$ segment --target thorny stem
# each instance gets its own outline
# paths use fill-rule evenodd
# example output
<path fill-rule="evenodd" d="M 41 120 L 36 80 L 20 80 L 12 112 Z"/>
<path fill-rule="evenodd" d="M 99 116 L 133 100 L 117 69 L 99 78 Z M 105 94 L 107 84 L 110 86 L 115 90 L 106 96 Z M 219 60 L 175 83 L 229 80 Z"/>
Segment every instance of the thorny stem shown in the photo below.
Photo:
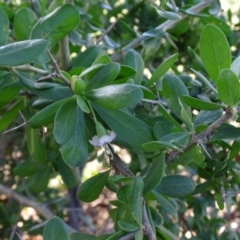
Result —
<path fill-rule="evenodd" d="M 229 107 L 228 107 L 225 112 L 225 114 L 213 123 L 204 131 L 203 132 L 196 135 L 191 139 L 187 146 L 182 148 L 182 151 L 184 151 L 197 144 L 201 143 L 203 139 L 207 137 L 227 120 L 231 118 L 233 114 L 232 111 L 233 110 Z M 168 155 L 166 159 L 166 163 L 168 163 L 177 157 L 177 156 L 182 152 L 173 150 Z"/>

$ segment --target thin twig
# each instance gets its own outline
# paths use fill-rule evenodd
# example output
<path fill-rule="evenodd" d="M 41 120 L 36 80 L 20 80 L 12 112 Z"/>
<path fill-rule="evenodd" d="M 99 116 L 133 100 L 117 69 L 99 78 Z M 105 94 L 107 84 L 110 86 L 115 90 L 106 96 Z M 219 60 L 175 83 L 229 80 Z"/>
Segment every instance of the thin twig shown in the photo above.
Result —
<path fill-rule="evenodd" d="M 232 111 L 232 109 L 228 107 L 226 110 L 224 115 L 222 116 L 208 127 L 205 131 L 194 136 L 190 141 L 186 147 L 181 148 L 182 150 L 183 151 L 184 151 L 197 144 L 202 142 L 202 140 L 208 136 L 220 126 L 227 120 L 231 118 L 233 114 Z M 166 163 L 168 163 L 177 157 L 177 156 L 182 152 L 173 150 L 168 155 L 166 159 Z"/>
<path fill-rule="evenodd" d="M 47 52 L 50 58 L 56 72 L 59 78 L 61 78 L 64 83 L 69 87 L 71 87 L 71 85 L 68 79 L 62 74 L 60 69 L 58 65 L 56 60 L 54 59 L 49 50 L 47 50 Z"/>
<path fill-rule="evenodd" d="M 171 4 L 174 12 L 177 13 L 178 13 L 178 9 L 176 5 L 174 0 L 169 0 L 169 1 Z"/>
<path fill-rule="evenodd" d="M 12 131 L 14 131 L 28 124 L 28 122 L 25 122 L 21 124 L 20 125 L 10 129 L 2 133 L 2 135 Z"/>
<path fill-rule="evenodd" d="M 102 34 L 96 41 L 96 45 L 100 45 L 99 44 L 103 39 L 114 27 L 119 20 L 118 18 L 117 20 L 110 25 Z"/>
<path fill-rule="evenodd" d="M 48 72 L 48 71 L 41 69 L 37 68 L 27 64 L 28 65 L 17 66 L 14 68 L 18 70 L 29 71 L 41 74 L 47 74 Z"/>
<path fill-rule="evenodd" d="M 142 99 L 143 102 L 145 102 L 153 104 L 160 104 L 164 106 L 167 106 L 167 103 L 159 99 L 160 100 L 154 100 L 146 99 Z"/>
<path fill-rule="evenodd" d="M 128 240 L 133 239 L 136 233 L 136 231 L 134 232 L 129 233 L 122 237 L 117 240 Z"/>
<path fill-rule="evenodd" d="M 114 61 L 118 60 L 122 55 L 130 49 L 137 47 L 146 37 L 143 32 L 143 34 L 136 38 L 131 42 L 124 47 L 118 52 L 112 55 L 111 59 Z M 164 32 L 171 28 L 184 19 L 188 17 L 188 15 L 185 15 L 181 14 L 182 18 L 178 20 L 168 20 L 154 29 L 158 30 L 162 30 Z M 203 9 L 209 6 L 212 3 L 209 1 L 204 1 L 195 5 L 190 8 L 186 10 L 195 13 L 199 12 Z"/>

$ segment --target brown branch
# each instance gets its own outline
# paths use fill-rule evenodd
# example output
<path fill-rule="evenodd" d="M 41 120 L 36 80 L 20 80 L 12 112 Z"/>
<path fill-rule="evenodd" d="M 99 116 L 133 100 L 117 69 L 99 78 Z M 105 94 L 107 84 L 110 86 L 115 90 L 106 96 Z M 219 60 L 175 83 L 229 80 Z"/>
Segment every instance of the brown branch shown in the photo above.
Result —
<path fill-rule="evenodd" d="M 134 39 L 134 40 L 121 49 L 120 51 L 112 55 L 111 60 L 114 61 L 118 60 L 122 55 L 130 49 L 137 47 L 146 37 L 143 32 L 143 34 Z M 162 30 L 164 32 L 171 28 L 184 19 L 188 17 L 188 15 L 180 14 L 182 18 L 178 20 L 168 20 L 154 29 L 158 30 Z M 197 4 L 195 5 L 186 10 L 186 11 L 195 13 L 199 12 L 203 9 L 209 6 L 210 6 L 211 2 L 209 1 L 204 1 Z"/>
<path fill-rule="evenodd" d="M 184 151 L 197 144 L 201 143 L 203 139 L 207 137 L 227 120 L 231 118 L 233 114 L 232 111 L 233 110 L 229 107 L 228 107 L 225 112 L 225 114 L 213 123 L 204 131 L 203 132 L 196 135 L 191 139 L 187 146 L 182 148 L 182 151 Z M 167 163 L 171 162 L 174 159 L 182 152 L 174 150 L 167 155 L 166 162 Z"/>
<path fill-rule="evenodd" d="M 17 201 L 22 205 L 27 206 L 29 206 L 33 208 L 41 215 L 46 219 L 49 219 L 56 215 L 54 215 L 53 211 L 52 213 L 48 208 L 43 205 L 24 196 L 1 184 L 0 185 L 0 193 L 4 194 L 8 197 L 13 199 Z M 76 230 L 71 227 L 68 224 L 67 226 L 70 232 L 76 232 Z"/>

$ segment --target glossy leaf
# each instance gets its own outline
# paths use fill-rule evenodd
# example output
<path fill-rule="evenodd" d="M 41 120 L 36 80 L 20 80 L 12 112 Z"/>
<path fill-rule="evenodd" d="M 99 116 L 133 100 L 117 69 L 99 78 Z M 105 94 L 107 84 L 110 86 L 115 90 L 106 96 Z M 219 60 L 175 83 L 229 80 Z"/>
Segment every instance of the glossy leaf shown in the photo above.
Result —
<path fill-rule="evenodd" d="M 142 224 L 142 196 L 143 192 L 144 184 L 143 180 L 141 176 L 136 176 L 134 181 L 133 186 L 132 192 L 130 196 L 130 205 L 131 213 L 132 213 L 134 218 L 140 227 Z"/>
<path fill-rule="evenodd" d="M 134 80 L 135 84 L 140 84 L 142 80 L 143 76 L 144 64 L 143 60 L 140 54 L 134 50 L 132 49 L 130 49 L 126 54 L 125 58 L 124 59 L 124 64 L 131 67 L 136 70 L 136 74 L 132 77 Z"/>
<path fill-rule="evenodd" d="M 227 40 L 225 36 L 219 28 L 211 24 L 207 24 L 204 28 L 201 34 L 200 41 L 200 54 L 204 67 L 210 76 L 217 85 L 217 79 L 219 74 L 221 70 L 226 68 L 230 68 L 231 62 L 231 51 Z"/>
<path fill-rule="evenodd" d="M 156 158 L 148 167 L 148 168 L 147 172 L 143 178 L 144 184 L 144 188 L 143 193 L 145 194 L 149 192 L 153 189 L 158 185 L 160 184 L 162 178 L 165 171 L 165 154 L 161 154 L 160 157 Z"/>
<path fill-rule="evenodd" d="M 69 117 L 71 117 L 76 116 L 73 120 L 73 126 L 74 126 L 72 134 L 69 139 L 65 142 L 61 144 L 61 151 L 63 159 L 68 166 L 76 167 L 80 166 L 87 160 L 88 150 L 88 146 L 87 144 L 86 133 L 84 115 L 80 108 L 75 103 L 75 109 L 71 109 L 73 110 L 73 115 Z"/>
<path fill-rule="evenodd" d="M 9 33 L 9 22 L 8 17 L 4 10 L 1 7 L 0 9 L 0 33 L 1 31 L 0 38 L 0 46 L 5 45 L 7 41 Z"/>
<path fill-rule="evenodd" d="M 99 64 L 106 64 L 111 63 L 111 59 L 108 55 L 104 54 L 102 55 L 93 62 L 93 65 L 101 63 Z"/>
<path fill-rule="evenodd" d="M 177 210 L 172 203 L 161 194 L 159 192 L 153 191 L 153 193 L 159 203 L 161 207 L 162 208 L 166 211 L 176 219 L 178 219 L 178 214 Z"/>
<path fill-rule="evenodd" d="M 100 88 L 91 90 L 86 92 L 85 95 L 88 99 L 101 106 L 107 108 L 114 109 L 118 109 L 134 105 L 141 101 L 143 96 L 142 97 L 142 92 L 140 88 L 134 85 L 130 84 L 121 84 L 117 85 L 113 85 L 107 86 Z"/>
<path fill-rule="evenodd" d="M 219 109 L 224 107 L 223 105 L 210 102 L 208 102 L 198 99 L 188 96 L 183 96 L 183 101 L 188 105 L 193 108 L 199 109 L 202 110 L 214 110 Z"/>
<path fill-rule="evenodd" d="M 34 26 L 31 33 L 31 39 L 38 39 L 42 38 L 48 40 L 50 43 L 50 47 L 52 47 L 60 40 L 73 30 L 77 25 L 78 24 L 80 19 L 80 15 L 77 9 L 72 5 L 68 4 L 65 4 L 60 7 L 56 8 L 54 11 L 47 15 L 39 19 L 37 23 Z"/>
<path fill-rule="evenodd" d="M 108 171 L 101 173 L 98 174 L 90 178 L 83 183 L 80 187 L 78 192 L 78 196 L 80 200 L 86 202 L 90 202 L 98 198 L 98 197 L 102 191 L 108 179 L 110 171 L 108 169 Z"/>
<path fill-rule="evenodd" d="M 45 168 L 43 168 L 29 177 L 28 185 L 31 192 L 35 193 L 39 193 L 43 191 L 47 188 L 50 177 L 50 169 L 47 165 Z"/>
<path fill-rule="evenodd" d="M 28 79 L 27 77 L 20 73 L 14 70 L 14 71 L 19 78 L 19 79 L 23 86 L 27 88 L 30 92 L 39 96 L 42 98 L 49 99 L 56 101 L 61 100 L 61 99 L 73 96 L 73 93 L 70 88 L 59 84 L 52 84 L 54 83 L 49 84 L 43 83 L 39 83 L 35 81 Z"/>
<path fill-rule="evenodd" d="M 62 100 L 55 102 L 44 108 L 35 114 L 34 116 L 30 118 L 28 122 L 30 123 L 32 127 L 40 127 L 45 126 L 53 122 L 55 117 L 56 113 L 62 104 L 69 100 L 70 99 L 62 99 Z"/>
<path fill-rule="evenodd" d="M 20 41 L 29 39 L 31 32 L 32 27 L 34 26 L 38 19 L 34 11 L 33 11 L 29 8 L 20 8 L 16 13 L 14 18 L 13 27 L 14 32 L 17 40 Z M 25 27 L 22 27 L 23 26 Z"/>
<path fill-rule="evenodd" d="M 55 216 L 49 220 L 48 221 L 44 228 L 43 235 L 43 240 L 51 240 L 55 239 L 62 240 L 68 240 L 68 231 L 66 225 L 61 218 Z"/>
<path fill-rule="evenodd" d="M 75 128 L 76 120 L 76 115 L 77 111 L 75 101 L 75 99 L 69 99 L 68 101 L 64 102 L 58 110 L 55 116 L 54 121 L 54 125 L 53 134 L 56 141 L 60 144 L 64 143 L 70 139 L 73 134 Z"/>
<path fill-rule="evenodd" d="M 239 80 L 235 73 L 232 70 L 228 69 L 223 69 L 219 74 L 218 79 L 218 83 L 217 87 L 218 87 L 219 98 L 226 104 L 232 107 L 238 104 L 238 103 L 240 99 L 240 85 Z"/>
<path fill-rule="evenodd" d="M 160 185 L 155 188 L 155 191 L 174 198 L 179 198 L 184 197 L 190 194 L 194 191 L 195 187 L 195 183 L 190 177 L 178 175 L 170 175 L 172 176 L 167 176 L 163 178 L 160 184 Z"/>
<path fill-rule="evenodd" d="M 142 144 L 146 142 L 152 141 L 153 139 L 152 133 L 150 127 L 143 122 L 136 118 L 126 113 L 122 110 L 105 110 L 99 107 L 94 104 L 93 106 L 97 112 L 110 128 L 110 129 L 114 131 L 118 137 L 126 142 L 132 146 L 137 148 L 140 149 L 142 148 Z"/>
<path fill-rule="evenodd" d="M 40 39 L 36 39 L 34 40 L 29 40 L 18 42 L 13 43 L 0 47 L 0 66 L 17 66 L 29 63 L 35 59 L 45 50 L 49 43 L 45 40 Z"/>
<path fill-rule="evenodd" d="M 34 159 L 40 162 L 46 161 L 47 159 L 47 155 L 46 150 L 41 140 L 41 138 L 38 132 L 38 130 L 32 128 L 28 126 L 27 125 L 26 132 L 27 136 L 27 140 L 28 150 L 30 154 L 33 158 Z"/>
<path fill-rule="evenodd" d="M 83 99 L 82 97 L 77 95 L 76 97 L 77 103 L 77 104 L 83 112 L 90 113 L 90 110 L 87 104 Z"/>
<path fill-rule="evenodd" d="M 127 232 L 131 232 L 135 231 L 139 229 L 139 225 L 138 225 L 134 222 L 127 220 L 119 220 L 117 223 L 120 228 L 124 231 Z"/>
<path fill-rule="evenodd" d="M 91 77 L 87 79 L 86 84 L 87 82 L 87 86 L 86 88 L 87 90 L 102 87 L 107 85 L 114 81 L 114 80 L 118 75 L 120 71 L 120 65 L 117 63 L 110 63 L 105 65 L 95 72 Z"/>
<path fill-rule="evenodd" d="M 163 76 L 167 73 L 167 72 L 172 66 L 178 57 L 178 53 L 177 53 L 173 55 L 168 58 L 161 63 L 157 69 L 153 72 L 152 76 L 148 82 L 147 81 L 147 86 L 150 86 L 157 81 Z"/>
<path fill-rule="evenodd" d="M 180 103 L 178 99 L 182 100 L 182 96 L 185 95 L 187 95 L 188 97 L 189 94 L 187 89 L 181 80 L 177 77 L 173 75 L 167 74 L 166 74 L 163 79 L 162 84 L 163 94 L 166 99 L 168 106 L 173 113 L 179 118 L 181 118 L 181 111 L 183 107 L 191 119 L 191 108 L 181 101 Z"/>

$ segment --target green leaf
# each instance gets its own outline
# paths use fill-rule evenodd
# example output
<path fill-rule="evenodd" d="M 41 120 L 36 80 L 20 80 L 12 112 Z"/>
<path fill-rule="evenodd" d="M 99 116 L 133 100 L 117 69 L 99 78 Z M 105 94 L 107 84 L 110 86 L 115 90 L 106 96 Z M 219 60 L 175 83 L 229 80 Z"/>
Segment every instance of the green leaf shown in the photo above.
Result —
<path fill-rule="evenodd" d="M 187 89 L 181 80 L 177 77 L 173 75 L 167 74 L 166 74 L 163 79 L 162 84 L 163 94 L 170 109 L 177 117 L 181 119 L 181 114 L 182 108 L 184 108 L 191 120 L 191 108 L 184 103 L 183 101 L 179 102 L 179 99 L 182 100 L 182 96 L 185 95 L 187 95 L 188 97 L 189 94 Z"/>
<path fill-rule="evenodd" d="M 227 40 L 225 36 L 219 28 L 211 24 L 207 24 L 204 28 L 201 34 L 200 41 L 200 54 L 204 67 L 210 76 L 217 85 L 217 79 L 219 74 L 221 70 L 226 68 L 230 68 L 231 62 L 231 51 Z"/>
<path fill-rule="evenodd" d="M 166 239 L 168 240 L 178 240 L 180 239 L 169 230 L 164 227 L 163 225 L 159 225 L 157 228 L 157 231 L 161 234 L 163 233 L 167 235 L 169 238 Z"/>
<path fill-rule="evenodd" d="M 236 74 L 239 79 L 240 77 L 240 56 L 238 56 L 232 63 L 230 69 Z"/>
<path fill-rule="evenodd" d="M 13 81 L 8 84 L 4 85 L 5 86 L 0 87 L 0 93 L 1 91 L 0 98 L 0 109 L 10 102 L 19 92 L 22 87 L 21 83 L 18 81 Z"/>
<path fill-rule="evenodd" d="M 172 12 L 168 11 L 164 11 L 156 9 L 157 12 L 160 16 L 169 20 L 178 20 L 182 18 L 179 14 Z"/>
<path fill-rule="evenodd" d="M 86 133 L 84 115 L 80 108 L 75 103 L 75 110 L 73 110 L 75 118 L 73 119 L 74 123 L 73 124 L 74 126 L 72 134 L 69 139 L 65 142 L 61 144 L 61 151 L 63 159 L 66 163 L 67 164 L 73 167 L 77 167 L 82 165 L 87 159 L 88 151 L 88 146 L 87 144 Z M 69 116 L 72 117 L 74 116 Z"/>
<path fill-rule="evenodd" d="M 60 174 L 63 181 L 66 185 L 68 188 L 72 188 L 76 186 L 78 184 L 78 180 L 77 177 L 76 172 L 67 165 L 66 164 L 61 157 L 57 160 L 57 166 L 59 173 Z"/>
<path fill-rule="evenodd" d="M 117 85 L 113 85 L 107 86 L 100 88 L 91 90 L 86 92 L 85 95 L 88 99 L 101 106 L 107 108 L 114 109 L 118 109 L 134 105 L 141 101 L 143 96 L 140 88 L 134 85 L 130 84 L 119 84 Z"/>
<path fill-rule="evenodd" d="M 238 103 L 240 99 L 240 85 L 239 80 L 235 73 L 232 70 L 228 69 L 223 69 L 219 74 L 218 79 L 217 90 L 218 88 L 219 97 L 224 103 L 232 107 L 238 104 Z"/>
<path fill-rule="evenodd" d="M 227 124 L 222 124 L 213 135 L 211 139 L 211 140 L 224 139 L 235 139 L 239 137 L 240 135 L 240 128 L 234 127 L 233 125 Z"/>
<path fill-rule="evenodd" d="M 78 10 L 72 5 L 68 4 L 64 4 L 64 5 L 55 9 L 54 11 L 47 15 L 39 19 L 32 29 L 31 35 L 31 39 L 38 39 L 42 38 L 48 40 L 50 43 L 50 48 L 51 48 L 60 40 L 72 31 L 78 24 L 80 19 L 80 15 Z"/>
<path fill-rule="evenodd" d="M 134 117 L 126 113 L 122 110 L 105 110 L 99 107 L 94 104 L 93 106 L 97 112 L 101 117 L 107 124 L 117 135 L 118 137 L 126 142 L 132 146 L 136 148 L 141 149 L 143 143 L 148 142 L 153 140 L 152 132 L 149 126 L 145 124 L 145 123 Z"/>
<path fill-rule="evenodd" d="M 90 178 L 83 183 L 80 187 L 78 191 L 78 196 L 80 200 L 86 202 L 90 202 L 98 198 L 102 191 L 107 181 L 109 176 L 110 170 L 107 171 L 102 173 L 100 173 Z"/>
<path fill-rule="evenodd" d="M 19 163 L 13 170 L 14 174 L 22 177 L 29 176 L 37 172 L 45 166 L 45 163 L 41 162 L 37 162 L 32 160 L 26 160 L 26 161 Z"/>
<path fill-rule="evenodd" d="M 139 229 L 139 224 L 138 226 L 135 222 L 127 220 L 123 219 L 125 220 L 119 220 L 117 223 L 121 230 L 125 231 L 126 232 L 131 232 L 135 231 Z"/>
<path fill-rule="evenodd" d="M 90 47 L 85 50 L 85 51 L 78 54 L 76 58 L 73 59 L 72 67 L 74 68 L 77 67 L 82 67 L 87 68 L 91 66 L 98 55 L 100 50 L 99 47 L 95 46 L 90 46 Z"/>
<path fill-rule="evenodd" d="M 129 66 L 123 65 L 121 65 L 120 68 L 120 70 L 118 78 L 121 78 L 130 77 L 136 74 L 136 70 L 133 68 Z"/>
<path fill-rule="evenodd" d="M 142 227 L 142 206 L 143 202 L 142 196 L 143 192 L 144 184 L 143 180 L 141 176 L 136 176 L 134 181 L 133 186 L 132 192 L 130 196 L 130 208 L 134 218 L 140 227 L 141 225 Z"/>
<path fill-rule="evenodd" d="M 13 70 L 15 74 L 19 77 L 19 79 L 23 86 L 27 88 L 30 92 L 39 96 L 42 98 L 49 99 L 56 101 L 61 100 L 61 99 L 73 96 L 73 93 L 70 88 L 59 84 L 52 83 L 46 84 L 48 83 L 39 83 L 35 81 L 31 80 L 27 78 L 22 74 L 14 70 Z"/>
<path fill-rule="evenodd" d="M 68 240 L 97 240 L 98 238 L 96 236 L 80 232 L 76 233 L 74 233 L 70 234 Z"/>
<path fill-rule="evenodd" d="M 172 125 L 166 124 L 168 123 L 162 121 L 158 121 L 158 123 L 157 121 L 153 127 L 154 136 L 158 139 L 160 139 L 166 135 L 170 134 L 171 132 L 171 128 L 170 126 Z"/>
<path fill-rule="evenodd" d="M 29 8 L 20 8 L 16 13 L 14 17 L 13 28 L 15 35 L 16 39 L 19 41 L 29 39 L 31 32 L 32 27 L 34 26 L 38 19 L 37 18 L 36 14 Z"/>
<path fill-rule="evenodd" d="M 62 240 L 68 240 L 68 233 L 66 225 L 63 221 L 63 220 L 58 217 L 54 216 L 56 217 L 53 217 L 49 220 L 48 221 L 44 228 L 43 235 L 43 239 L 46 240 L 55 240 L 53 239 Z"/>
<path fill-rule="evenodd" d="M 87 83 L 86 89 L 89 90 L 89 89 L 93 89 L 105 86 L 109 84 L 114 81 L 114 80 L 118 75 L 120 71 L 120 65 L 117 63 L 110 63 L 105 65 L 96 71 L 91 77 L 87 79 L 86 83 Z"/>
<path fill-rule="evenodd" d="M 124 64 L 131 67 L 136 70 L 136 74 L 132 77 L 134 80 L 135 84 L 140 84 L 142 80 L 143 76 L 144 64 L 143 60 L 140 54 L 134 50 L 133 49 L 129 49 L 131 50 L 128 50 L 125 56 L 124 60 Z"/>
<path fill-rule="evenodd" d="M 135 238 L 133 239 L 138 240 L 143 240 L 144 234 L 143 235 L 143 231 L 144 230 L 140 229 L 135 233 Z"/>
<path fill-rule="evenodd" d="M 47 188 L 50 177 L 50 169 L 47 165 L 47 167 L 43 168 L 29 177 L 28 185 L 31 192 L 35 193 L 39 193 L 43 191 Z"/>
<path fill-rule="evenodd" d="M 176 219 L 178 219 L 178 213 L 176 209 L 173 204 L 161 194 L 155 191 L 153 191 L 153 193 L 157 200 L 160 204 L 161 207 Z"/>
<path fill-rule="evenodd" d="M 201 110 L 198 114 L 195 120 L 194 121 L 194 125 L 196 126 L 202 124 L 210 124 L 212 123 L 222 116 L 223 112 L 223 110 L 221 109 L 216 109 L 218 110 L 207 111 Z"/>
<path fill-rule="evenodd" d="M 0 9 L 0 33 L 1 31 L 0 38 L 0 46 L 5 45 L 7 41 L 9 33 L 9 22 L 8 17 L 4 10 L 1 7 Z"/>
<path fill-rule="evenodd" d="M 160 141 L 153 141 L 146 143 L 145 142 L 142 146 L 142 149 L 147 152 L 153 152 L 162 150 L 166 148 L 175 149 L 173 150 L 183 151 L 180 148 L 175 145 L 174 144 L 162 141 L 158 140 Z"/>
<path fill-rule="evenodd" d="M 169 176 L 163 177 L 161 182 L 160 185 L 155 188 L 155 191 L 174 198 L 181 198 L 186 196 L 190 194 L 194 191 L 195 187 L 195 183 L 190 177 L 178 175 L 173 175 Z"/>
<path fill-rule="evenodd" d="M 219 109 L 224 107 L 223 105 L 210 102 L 205 101 L 188 96 L 183 96 L 183 101 L 188 105 L 193 108 L 194 108 L 202 110 L 214 110 Z"/>
<path fill-rule="evenodd" d="M 147 166 L 148 168 L 147 172 L 143 178 L 144 184 L 144 188 L 143 193 L 145 194 L 149 192 L 153 189 L 158 185 L 159 185 L 162 179 L 163 175 L 165 171 L 165 153 L 163 154 L 161 154 L 160 157 L 156 158 L 151 164 Z"/>
<path fill-rule="evenodd" d="M 17 66 L 29 63 L 35 59 L 45 50 L 49 43 L 45 40 L 39 39 L 35 39 L 37 40 L 29 40 L 18 42 L 13 43 L 0 47 L 0 66 Z"/>
<path fill-rule="evenodd" d="M 28 126 L 26 128 L 27 140 L 28 150 L 30 154 L 33 158 L 34 159 L 40 162 L 46 161 L 47 159 L 47 153 L 45 148 L 41 140 L 41 138 L 39 135 L 38 130 L 32 128 Z"/>
<path fill-rule="evenodd" d="M 0 132 L 7 128 L 12 122 L 16 117 L 22 109 L 24 109 L 25 106 L 24 105 L 23 99 L 21 99 L 14 103 L 8 110 L 8 111 L 3 114 L 0 119 Z"/>
<path fill-rule="evenodd" d="M 129 197 L 132 191 L 132 186 L 133 188 L 132 184 L 126 184 L 128 185 L 121 186 L 118 191 L 117 193 L 117 197 L 119 201 L 129 203 Z"/>
<path fill-rule="evenodd" d="M 77 104 L 83 112 L 90 113 L 90 110 L 86 102 L 85 102 L 81 96 L 78 95 L 76 96 Z"/>
<path fill-rule="evenodd" d="M 167 73 L 167 72 L 172 66 L 178 57 L 178 53 L 177 53 L 164 60 L 154 72 L 152 75 L 152 76 L 148 82 L 147 81 L 147 86 L 150 86 L 157 81 L 163 76 Z"/>
<path fill-rule="evenodd" d="M 101 63 L 99 64 L 106 64 L 111 63 L 111 58 L 106 54 L 104 54 L 102 55 L 93 62 L 93 65 Z"/>
<path fill-rule="evenodd" d="M 62 104 L 58 110 L 55 116 L 54 121 L 54 125 L 53 134 L 56 141 L 60 144 L 64 143 L 70 139 L 73 134 L 75 128 L 77 108 L 76 109 L 75 99 L 72 98 Z"/>
<path fill-rule="evenodd" d="M 56 113 L 62 104 L 69 100 L 70 99 L 66 98 L 59 101 L 57 101 L 44 108 L 38 112 L 32 117 L 30 118 L 28 122 L 30 123 L 32 127 L 40 127 L 45 126 L 53 122 L 55 117 Z"/>

